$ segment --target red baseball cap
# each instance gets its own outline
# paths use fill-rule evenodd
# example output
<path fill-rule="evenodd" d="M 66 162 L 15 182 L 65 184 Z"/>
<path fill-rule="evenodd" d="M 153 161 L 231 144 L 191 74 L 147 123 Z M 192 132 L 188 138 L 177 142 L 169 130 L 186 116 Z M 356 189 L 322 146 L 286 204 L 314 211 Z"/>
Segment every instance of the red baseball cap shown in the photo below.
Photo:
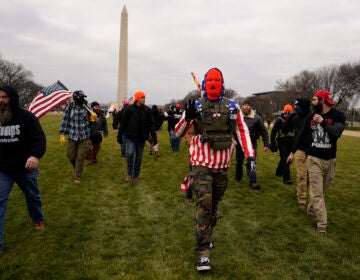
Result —
<path fill-rule="evenodd" d="M 334 105 L 335 104 L 331 98 L 330 95 L 332 94 L 328 91 L 324 90 L 320 90 L 318 91 L 313 95 L 315 96 L 319 98 L 320 98 L 324 99 L 326 103 L 330 105 Z"/>

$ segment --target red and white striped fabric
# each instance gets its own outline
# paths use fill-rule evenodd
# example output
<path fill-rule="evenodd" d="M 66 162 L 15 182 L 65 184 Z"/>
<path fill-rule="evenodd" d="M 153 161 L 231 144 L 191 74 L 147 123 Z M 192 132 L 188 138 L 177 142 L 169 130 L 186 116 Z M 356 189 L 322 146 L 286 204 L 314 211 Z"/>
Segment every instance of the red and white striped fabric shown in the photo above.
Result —
<path fill-rule="evenodd" d="M 59 80 L 55 84 L 51 85 L 40 90 L 40 91 L 36 96 L 33 101 L 29 104 L 26 109 L 31 112 L 39 119 L 47 113 L 52 109 L 63 104 L 68 100 L 72 98 L 72 94 Z"/>
<path fill-rule="evenodd" d="M 210 146 L 210 142 L 201 143 L 200 139 L 202 135 L 194 135 L 191 141 L 189 149 L 191 165 L 196 166 L 202 166 L 213 169 L 217 169 L 228 168 L 231 160 L 234 149 L 235 144 L 232 144 L 230 148 L 225 150 L 213 150 Z"/>
<path fill-rule="evenodd" d="M 181 192 L 187 192 L 185 191 L 189 188 L 190 182 L 190 175 L 187 175 L 181 183 L 181 184 L 180 188 Z"/>
<path fill-rule="evenodd" d="M 215 150 L 211 148 L 209 142 L 201 143 L 200 139 L 201 135 L 195 135 L 191 140 L 189 150 L 190 157 L 190 161 L 193 166 L 203 166 L 209 168 L 215 169 L 228 168 L 233 154 L 236 142 L 234 141 L 230 148 L 225 150 Z M 241 111 L 239 111 L 236 116 L 236 134 L 238 139 L 247 158 L 254 157 L 255 153 L 251 141 L 250 134 L 245 122 Z M 175 128 L 175 134 L 179 137 L 184 136 L 191 125 L 191 122 L 186 122 L 184 113 L 182 117 L 178 123 Z"/>

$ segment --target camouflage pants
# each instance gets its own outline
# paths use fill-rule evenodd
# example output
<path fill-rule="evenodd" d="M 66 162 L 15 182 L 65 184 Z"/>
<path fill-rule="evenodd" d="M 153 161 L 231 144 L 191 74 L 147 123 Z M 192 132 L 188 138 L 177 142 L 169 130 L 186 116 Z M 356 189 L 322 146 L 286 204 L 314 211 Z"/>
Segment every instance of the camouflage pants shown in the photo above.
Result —
<path fill-rule="evenodd" d="M 210 256 L 210 251 L 209 247 L 211 240 L 212 231 L 215 226 L 217 221 L 216 214 L 219 201 L 221 201 L 227 186 L 227 169 L 211 169 L 200 166 L 193 166 L 190 184 L 196 197 L 196 206 L 195 227 L 196 241 L 195 250 L 199 257 Z"/>

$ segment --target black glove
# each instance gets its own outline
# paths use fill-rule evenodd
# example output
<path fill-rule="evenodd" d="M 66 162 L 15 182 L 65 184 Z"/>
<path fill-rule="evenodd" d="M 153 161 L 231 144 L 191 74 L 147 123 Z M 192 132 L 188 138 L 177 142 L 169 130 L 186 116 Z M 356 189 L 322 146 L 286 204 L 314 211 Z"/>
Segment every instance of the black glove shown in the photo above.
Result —
<path fill-rule="evenodd" d="M 186 106 L 185 115 L 185 120 L 188 122 L 192 120 L 197 118 L 197 111 L 195 105 L 195 100 L 189 100 Z"/>
<path fill-rule="evenodd" d="M 272 142 L 271 144 L 270 142 L 270 147 L 269 147 L 272 153 L 273 152 L 277 152 L 278 148 L 278 147 L 276 142 Z"/>
<path fill-rule="evenodd" d="M 249 158 L 247 159 L 248 173 L 249 177 L 256 175 L 256 165 L 255 158 Z"/>

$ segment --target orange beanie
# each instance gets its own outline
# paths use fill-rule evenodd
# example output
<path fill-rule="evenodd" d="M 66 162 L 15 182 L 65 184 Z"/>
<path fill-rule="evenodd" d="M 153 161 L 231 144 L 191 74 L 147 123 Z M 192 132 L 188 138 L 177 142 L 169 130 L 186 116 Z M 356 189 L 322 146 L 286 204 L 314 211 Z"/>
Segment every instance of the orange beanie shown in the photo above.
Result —
<path fill-rule="evenodd" d="M 134 102 L 138 101 L 140 98 L 145 97 L 146 97 L 145 93 L 141 91 L 138 91 L 134 93 Z"/>
<path fill-rule="evenodd" d="M 284 107 L 283 111 L 284 113 L 289 112 L 293 112 L 293 108 L 290 104 L 286 104 Z"/>

